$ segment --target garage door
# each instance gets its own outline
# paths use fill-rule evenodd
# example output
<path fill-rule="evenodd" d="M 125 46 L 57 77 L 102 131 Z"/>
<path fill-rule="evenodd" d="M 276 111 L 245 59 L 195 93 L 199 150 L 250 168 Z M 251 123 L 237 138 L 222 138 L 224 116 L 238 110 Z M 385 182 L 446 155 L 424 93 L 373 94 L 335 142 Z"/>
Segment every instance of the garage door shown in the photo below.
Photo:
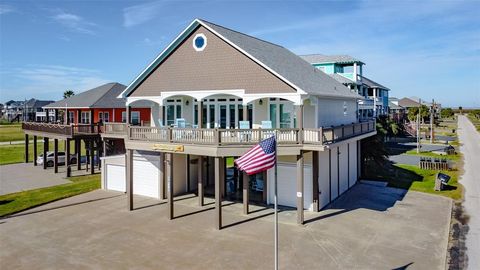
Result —
<path fill-rule="evenodd" d="M 134 155 L 133 162 L 133 193 L 137 195 L 141 195 L 150 197 L 159 198 L 159 172 L 160 158 L 158 154 L 157 155 L 153 154 L 138 153 Z"/>
<path fill-rule="evenodd" d="M 296 164 L 278 163 L 278 204 L 283 206 L 296 207 Z M 312 171 L 311 166 L 304 166 L 304 190 L 303 194 L 304 198 L 304 207 L 311 210 L 313 206 L 312 203 Z M 274 188 L 273 190 L 274 182 L 274 170 L 270 169 L 268 172 L 268 189 L 269 199 L 268 203 L 273 203 L 274 199 Z"/>
<path fill-rule="evenodd" d="M 109 190 L 113 190 L 117 191 L 126 192 L 125 168 L 124 166 L 118 165 L 107 164 L 106 167 L 106 177 L 105 175 L 106 183 L 106 189 Z"/>

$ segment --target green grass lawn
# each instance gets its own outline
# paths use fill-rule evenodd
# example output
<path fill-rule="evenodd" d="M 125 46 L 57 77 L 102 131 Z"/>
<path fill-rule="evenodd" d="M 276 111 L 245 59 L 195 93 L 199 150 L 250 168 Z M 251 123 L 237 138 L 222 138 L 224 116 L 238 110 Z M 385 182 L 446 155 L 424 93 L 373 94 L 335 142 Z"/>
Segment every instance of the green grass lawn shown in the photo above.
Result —
<path fill-rule="evenodd" d="M 370 164 L 366 170 L 365 175 L 367 179 L 386 181 L 388 182 L 388 186 L 393 187 L 417 191 L 449 197 L 455 200 L 460 200 L 463 196 L 463 187 L 458 183 L 459 171 L 455 170 L 447 171 L 441 171 L 451 177 L 447 190 L 439 191 L 434 191 L 435 178 L 438 171 L 421 169 L 417 166 L 401 164 L 389 164 L 381 167 L 375 164 Z"/>
<path fill-rule="evenodd" d="M 73 182 L 56 186 L 9 194 L 0 196 L 0 217 L 8 215 L 54 201 L 73 196 L 101 188 L 99 173 L 94 175 L 79 176 L 68 178 Z"/>
<path fill-rule="evenodd" d="M 423 152 L 417 153 L 416 149 L 405 152 L 405 154 L 410 155 L 420 156 L 438 158 L 444 158 L 455 161 L 459 160 L 462 157 L 458 154 L 450 155 L 442 155 L 430 152 Z"/>
<path fill-rule="evenodd" d="M 21 127 L 21 124 L 12 124 L 10 125 L 0 125 L 0 142 L 4 142 L 15 141 L 24 140 L 24 134 Z"/>
<path fill-rule="evenodd" d="M 480 132 L 480 119 L 478 119 L 473 116 L 469 114 L 467 116 L 473 124 L 477 130 L 478 131 Z"/>
<path fill-rule="evenodd" d="M 25 156 L 24 144 L 16 144 L 12 145 L 0 145 L 0 165 L 3 165 L 24 162 L 24 154 Z M 38 140 L 37 147 L 38 155 L 43 154 L 43 140 Z M 29 161 L 33 163 L 33 142 L 29 146 Z M 59 151 L 64 151 L 64 141 L 59 141 Z M 49 141 L 49 147 L 50 151 L 53 151 L 53 141 Z M 71 141 L 71 151 L 73 154 L 74 147 L 74 143 L 75 142 Z M 82 144 L 82 156 L 85 152 L 83 141 Z"/>

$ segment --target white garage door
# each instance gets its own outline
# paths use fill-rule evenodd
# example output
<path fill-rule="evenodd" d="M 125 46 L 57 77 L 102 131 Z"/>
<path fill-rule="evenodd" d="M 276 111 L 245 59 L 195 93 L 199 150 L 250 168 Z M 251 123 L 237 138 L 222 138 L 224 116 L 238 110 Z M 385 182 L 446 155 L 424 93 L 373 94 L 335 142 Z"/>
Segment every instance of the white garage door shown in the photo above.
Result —
<path fill-rule="evenodd" d="M 159 198 L 159 173 L 160 159 L 159 155 L 155 155 L 140 153 L 134 155 L 133 164 L 133 193 L 137 195 L 141 195 L 150 197 Z"/>
<path fill-rule="evenodd" d="M 296 194 L 297 196 L 296 187 L 296 164 L 278 163 L 278 204 L 285 206 L 296 207 Z M 311 210 L 313 206 L 312 203 L 312 171 L 311 166 L 304 166 L 304 190 L 303 194 L 304 198 L 304 208 Z M 269 199 L 268 203 L 274 203 L 274 170 L 270 169 L 268 172 L 268 183 L 267 187 L 268 189 Z"/>
<path fill-rule="evenodd" d="M 126 191 L 125 166 L 117 165 L 107 164 L 106 167 L 106 177 L 105 175 L 106 183 L 106 189 L 108 190 L 112 190 L 124 192 Z"/>

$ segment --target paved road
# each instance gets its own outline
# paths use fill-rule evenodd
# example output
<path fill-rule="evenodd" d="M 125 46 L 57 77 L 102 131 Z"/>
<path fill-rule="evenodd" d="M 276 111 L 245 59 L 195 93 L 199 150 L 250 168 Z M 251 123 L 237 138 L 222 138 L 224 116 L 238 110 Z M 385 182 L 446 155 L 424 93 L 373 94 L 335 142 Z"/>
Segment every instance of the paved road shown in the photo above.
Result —
<path fill-rule="evenodd" d="M 35 168 L 32 163 L 17 163 L 19 164 L 4 165 L 0 167 L 0 195 L 40 188 L 58 185 L 71 182 L 63 178 L 64 174 L 54 174 L 52 169 L 44 170 L 39 166 Z"/>
<path fill-rule="evenodd" d="M 461 178 L 461 182 L 465 188 L 465 200 L 464 204 L 466 212 L 470 217 L 469 226 L 469 230 L 466 243 L 467 247 L 468 263 L 468 269 L 480 269 L 480 135 L 475 129 L 472 123 L 464 116 L 462 115 L 458 117 L 458 128 L 459 140 L 463 145 L 459 148 L 464 155 L 465 162 L 464 167 L 464 174 Z"/>

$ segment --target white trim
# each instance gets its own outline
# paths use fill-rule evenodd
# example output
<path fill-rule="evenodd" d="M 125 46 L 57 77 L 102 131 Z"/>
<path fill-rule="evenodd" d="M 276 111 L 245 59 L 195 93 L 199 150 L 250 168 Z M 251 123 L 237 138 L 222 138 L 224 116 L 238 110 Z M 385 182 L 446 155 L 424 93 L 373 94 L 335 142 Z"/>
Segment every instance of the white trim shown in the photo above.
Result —
<path fill-rule="evenodd" d="M 287 100 L 288 100 L 294 103 L 294 105 L 303 105 L 303 100 L 307 97 L 302 97 L 300 94 L 296 93 L 262 93 L 258 94 L 245 94 L 243 97 L 243 105 L 245 105 L 257 99 L 266 98 L 281 98 Z"/>
<path fill-rule="evenodd" d="M 207 45 L 207 38 L 203 33 L 199 33 L 195 35 L 192 41 L 192 45 L 195 50 L 195 51 L 200 52 L 204 50 Z M 204 43 L 202 47 L 198 48 L 195 43 L 195 42 L 198 37 L 200 37 L 204 39 Z"/>

